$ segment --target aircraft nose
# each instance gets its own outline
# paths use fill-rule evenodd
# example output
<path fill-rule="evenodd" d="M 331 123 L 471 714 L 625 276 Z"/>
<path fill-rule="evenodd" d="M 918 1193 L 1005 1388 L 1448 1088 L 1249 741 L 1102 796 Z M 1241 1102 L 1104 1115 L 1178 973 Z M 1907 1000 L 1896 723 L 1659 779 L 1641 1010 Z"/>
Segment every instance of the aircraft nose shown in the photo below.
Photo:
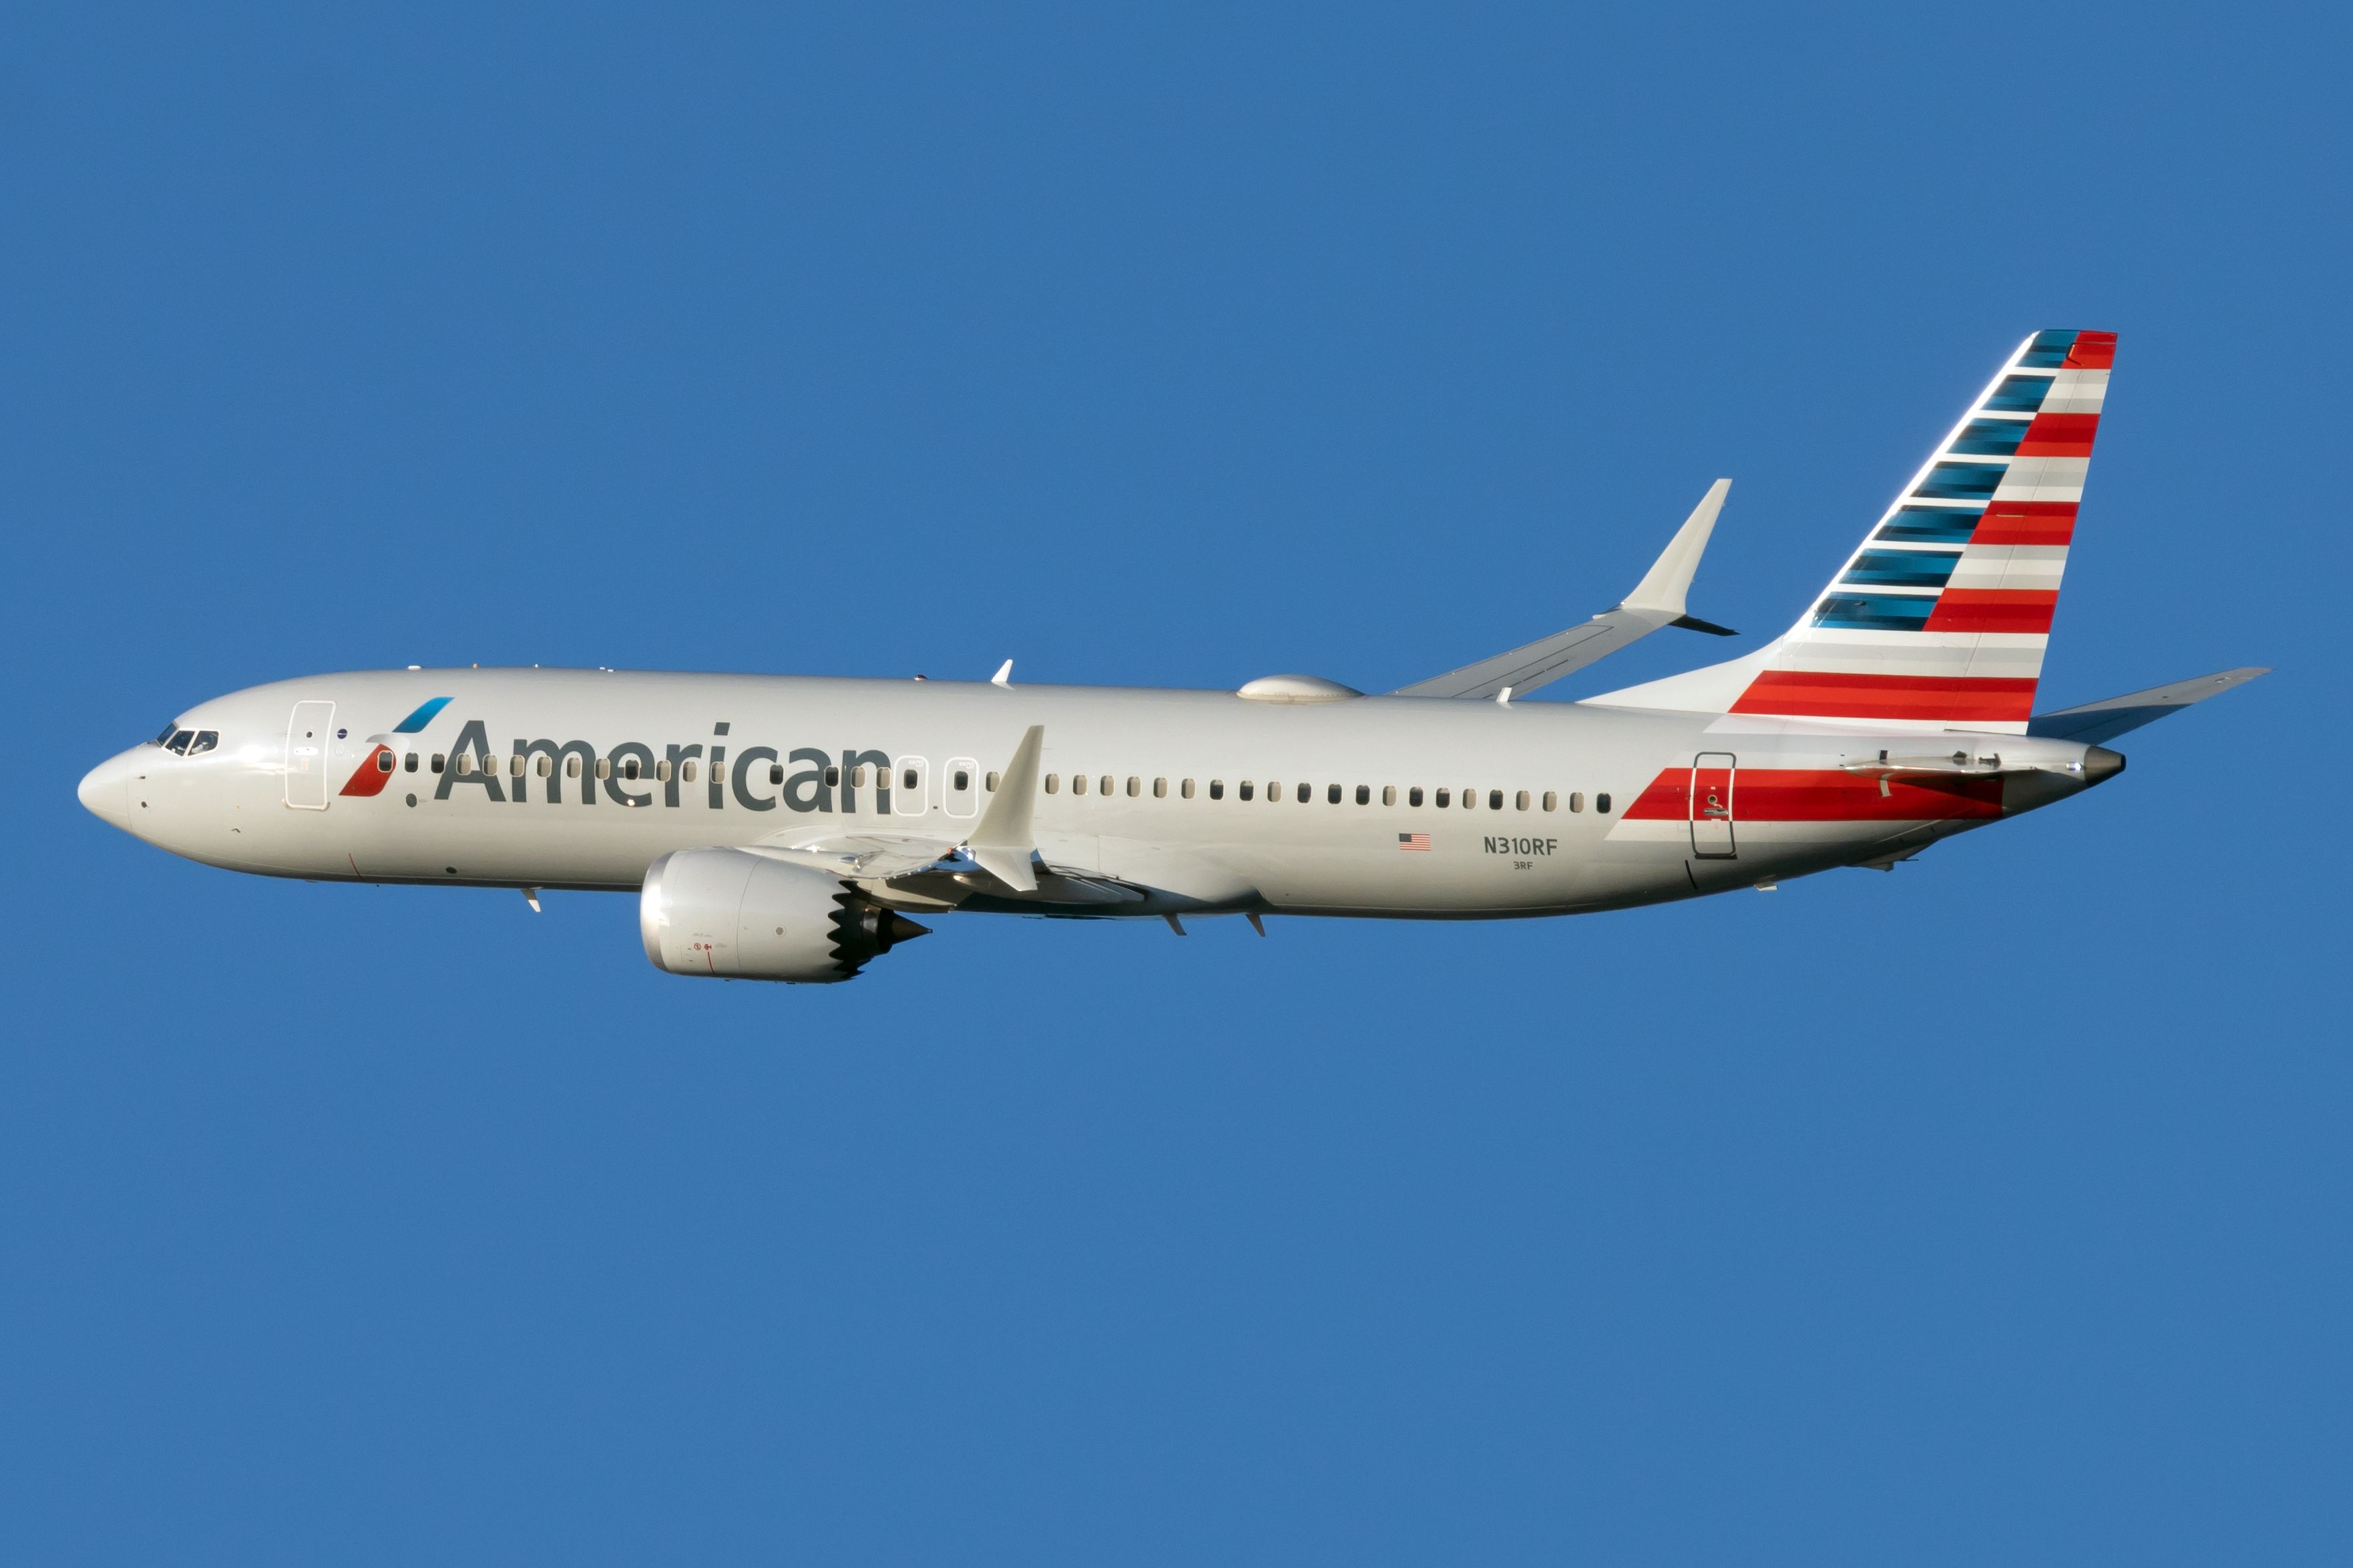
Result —
<path fill-rule="evenodd" d="M 130 798 L 129 783 L 135 765 L 130 752 L 123 752 L 104 761 L 83 775 L 77 789 L 78 798 L 84 807 L 102 819 L 120 826 L 129 816 Z"/>
<path fill-rule="evenodd" d="M 2125 756 L 2105 747 L 2094 745 L 2086 749 L 2084 758 L 2084 771 L 2087 784 L 2097 784 L 2125 770 L 2126 763 Z"/>

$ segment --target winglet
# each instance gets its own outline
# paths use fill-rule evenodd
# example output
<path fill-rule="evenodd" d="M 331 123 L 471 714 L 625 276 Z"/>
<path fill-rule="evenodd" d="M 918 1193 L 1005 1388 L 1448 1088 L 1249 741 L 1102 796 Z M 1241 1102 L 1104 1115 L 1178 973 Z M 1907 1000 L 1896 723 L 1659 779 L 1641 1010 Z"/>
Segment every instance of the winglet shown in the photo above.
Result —
<path fill-rule="evenodd" d="M 965 844 L 965 851 L 987 871 L 1019 892 L 1034 891 L 1038 884 L 1032 860 L 1035 846 L 1032 816 L 1042 750 L 1043 725 L 1029 726 L 999 779 L 999 785 Z"/>
<path fill-rule="evenodd" d="M 1728 478 L 1716 479 L 1630 595 L 1620 604 L 1620 608 L 1661 612 L 1673 618 L 1686 616 L 1686 595 L 1732 482 Z"/>
<path fill-rule="evenodd" d="M 1009 686 L 1009 679 L 1013 667 L 1014 659 L 1008 658 L 991 679 L 991 683 L 1003 687 Z"/>

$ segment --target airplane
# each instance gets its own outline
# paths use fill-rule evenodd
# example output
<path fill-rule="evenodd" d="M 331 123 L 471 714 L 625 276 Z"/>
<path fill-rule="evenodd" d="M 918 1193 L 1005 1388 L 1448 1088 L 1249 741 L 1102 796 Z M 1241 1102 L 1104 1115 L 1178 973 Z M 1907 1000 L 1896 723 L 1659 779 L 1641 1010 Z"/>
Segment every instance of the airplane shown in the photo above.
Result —
<path fill-rule="evenodd" d="M 2054 330 L 2026 339 L 1788 632 L 1742 658 L 1570 702 L 1525 702 L 1527 695 L 1663 627 L 1736 635 L 1688 614 L 1685 598 L 1730 487 L 1717 479 L 1626 600 L 1567 630 L 1379 696 L 1307 674 L 1268 675 L 1231 691 L 1015 684 L 1010 659 L 987 682 L 504 668 L 350 672 L 267 684 L 203 702 L 80 780 L 79 799 L 100 818 L 179 856 L 237 871 L 311 880 L 636 893 L 646 956 L 671 975 L 838 984 L 952 911 L 1160 921 L 1240 914 L 1263 936 L 1265 915 L 1482 920 L 1594 912 L 1756 888 L 1842 866 L 1889 869 L 1942 839 L 2072 797 L 2125 769 L 2105 742 L 2267 672 L 2242 668 L 2084 705 L 2036 713 L 2034 699 L 2117 340 L 2113 332 Z"/>

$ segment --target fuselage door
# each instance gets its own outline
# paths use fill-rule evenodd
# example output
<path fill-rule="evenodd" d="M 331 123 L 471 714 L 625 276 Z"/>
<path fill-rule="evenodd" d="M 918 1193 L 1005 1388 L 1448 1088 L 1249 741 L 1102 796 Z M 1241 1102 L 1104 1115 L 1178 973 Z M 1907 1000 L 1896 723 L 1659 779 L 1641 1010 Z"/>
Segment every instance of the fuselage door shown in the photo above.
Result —
<path fill-rule="evenodd" d="M 910 756 L 899 758 L 895 765 L 895 776 L 891 782 L 893 786 L 892 797 L 894 813 L 899 816 L 922 816 L 927 811 L 929 795 L 926 759 Z"/>
<path fill-rule="evenodd" d="M 979 780 L 976 762 L 970 758 L 951 758 L 944 765 L 943 798 L 944 806 L 949 816 L 963 818 L 974 817 L 978 812 Z"/>
<path fill-rule="evenodd" d="M 329 772 L 332 718 L 335 705 L 329 701 L 300 701 L 294 706 L 288 731 L 284 775 L 284 799 L 290 808 L 322 810 L 327 808 L 332 796 Z"/>
<path fill-rule="evenodd" d="M 1694 759 L 1689 794 L 1690 828 L 1694 858 L 1736 858 L 1734 792 L 1736 757 L 1729 752 L 1701 752 Z"/>

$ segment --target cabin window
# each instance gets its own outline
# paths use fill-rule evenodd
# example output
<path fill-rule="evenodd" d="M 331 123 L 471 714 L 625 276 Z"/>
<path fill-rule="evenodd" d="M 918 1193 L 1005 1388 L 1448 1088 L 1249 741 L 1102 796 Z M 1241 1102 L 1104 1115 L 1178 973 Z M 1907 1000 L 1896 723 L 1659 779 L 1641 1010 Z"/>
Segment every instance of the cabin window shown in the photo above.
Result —
<path fill-rule="evenodd" d="M 1343 786 L 1334 783 L 1327 787 L 1327 799 L 1329 804 L 1336 805 L 1341 803 L 1343 798 Z"/>
<path fill-rule="evenodd" d="M 1253 781 L 1245 780 L 1240 782 L 1238 787 L 1238 798 L 1246 802 L 1253 798 Z"/>
<path fill-rule="evenodd" d="M 1366 805 L 1370 804 L 1370 789 L 1368 785 L 1359 784 L 1355 787 L 1355 802 L 1359 805 Z"/>
<path fill-rule="evenodd" d="M 713 760 L 711 769 L 711 779 L 713 784 L 723 784 L 726 779 L 726 767 L 723 760 Z"/>
<path fill-rule="evenodd" d="M 840 768 L 837 765 L 827 765 L 824 770 L 823 777 L 825 787 L 829 788 L 839 787 L 840 780 Z"/>
<path fill-rule="evenodd" d="M 1050 795 L 1058 793 L 1060 782 L 1058 773 L 1050 773 L 1045 775 L 1044 784 L 1044 792 Z"/>
<path fill-rule="evenodd" d="M 622 775 L 625 780 L 633 781 L 637 780 L 641 776 L 642 767 L 641 759 L 632 756 L 624 760 L 622 766 Z"/>
<path fill-rule="evenodd" d="M 679 764 L 678 773 L 681 782 L 690 783 L 695 782 L 698 775 L 698 763 L 689 758 Z"/>
<path fill-rule="evenodd" d="M 608 780 L 611 776 L 611 763 L 609 758 L 598 758 L 595 765 L 595 776 L 599 780 Z"/>
<path fill-rule="evenodd" d="M 543 752 L 536 755 L 535 771 L 538 776 L 544 778 L 552 776 L 554 770 L 554 757 L 550 754 Z M 569 760 L 576 763 L 576 758 Z"/>
<path fill-rule="evenodd" d="M 1126 783 L 1126 792 L 1129 797 L 1139 797 L 1142 792 L 1142 782 L 1139 776 L 1130 775 Z"/>
<path fill-rule="evenodd" d="M 1514 803 L 1515 809 L 1524 812 L 1529 809 L 1531 805 L 1531 796 L 1529 791 L 1523 790 L 1516 792 Z"/>
<path fill-rule="evenodd" d="M 395 759 L 390 752 L 379 749 L 375 759 L 378 771 L 386 773 L 394 772 Z"/>
<path fill-rule="evenodd" d="M 914 792 L 918 787 L 918 776 L 917 770 L 911 768 L 902 769 L 902 789 L 905 792 Z"/>
<path fill-rule="evenodd" d="M 1154 798 L 1158 799 L 1166 797 L 1168 782 L 1166 776 L 1154 778 L 1152 792 Z"/>
<path fill-rule="evenodd" d="M 769 770 L 769 784 L 773 786 L 781 786 L 785 780 L 785 768 L 781 763 L 771 763 Z"/>
<path fill-rule="evenodd" d="M 1550 813 L 1557 809 L 1558 798 L 1556 792 L 1547 791 L 1543 795 L 1542 806 L 1544 811 Z"/>
<path fill-rule="evenodd" d="M 991 771 L 985 775 L 985 789 L 992 794 L 998 788 L 1000 774 L 995 771 Z"/>
<path fill-rule="evenodd" d="M 1104 796 L 1111 796 L 1114 792 L 1114 778 L 1111 775 L 1103 775 L 1099 782 L 1099 794 Z"/>
<path fill-rule="evenodd" d="M 674 770 L 671 761 L 668 759 L 661 759 L 655 763 L 655 779 L 659 782 L 668 783 L 672 779 Z"/>
<path fill-rule="evenodd" d="M 455 755 L 454 771 L 459 777 L 470 776 L 472 771 L 472 754 L 461 752 Z"/>
<path fill-rule="evenodd" d="M 1395 806 L 1397 799 L 1397 791 L 1394 785 L 1384 785 L 1382 793 L 1382 804 L 1386 806 Z"/>
<path fill-rule="evenodd" d="M 566 778 L 576 780 L 582 776 L 582 758 L 576 753 L 572 753 L 565 756 L 565 773 Z"/>
<path fill-rule="evenodd" d="M 1608 814 L 1611 808 L 1611 796 L 1607 792 L 1598 794 L 1595 798 L 1595 810 L 1600 814 Z"/>
<path fill-rule="evenodd" d="M 961 793 L 968 791 L 971 787 L 971 776 L 968 770 L 957 769 L 952 774 L 952 787 L 955 792 Z"/>
<path fill-rule="evenodd" d="M 1581 813 L 1584 808 L 1584 795 L 1580 792 L 1572 792 L 1568 796 L 1567 802 L 1568 809 L 1571 813 Z"/>
<path fill-rule="evenodd" d="M 430 760 L 430 771 L 438 774 L 445 772 L 446 761 L 445 753 L 432 753 Z"/>
<path fill-rule="evenodd" d="M 1463 809 L 1470 810 L 1476 809 L 1478 802 L 1478 793 L 1475 788 L 1467 787 L 1461 792 L 1461 804 Z"/>
<path fill-rule="evenodd" d="M 865 764 L 860 763 L 852 767 L 849 774 L 850 785 L 853 789 L 863 788 L 867 784 L 868 771 Z"/>
<path fill-rule="evenodd" d="M 1271 804 L 1280 804 L 1283 797 L 1282 784 L 1271 781 L 1267 787 L 1267 798 Z"/>
<path fill-rule="evenodd" d="M 1195 781 L 1188 777 L 1183 779 L 1180 785 L 1180 794 L 1182 798 L 1188 800 L 1195 797 Z"/>
<path fill-rule="evenodd" d="M 1436 807 L 1441 809 L 1449 807 L 1451 803 L 1451 792 L 1448 788 L 1440 787 L 1435 791 L 1434 804 Z"/>
<path fill-rule="evenodd" d="M 418 772 L 419 763 L 419 758 L 417 753 L 412 752 L 406 754 L 404 761 L 404 770 L 410 773 Z"/>
<path fill-rule="evenodd" d="M 1424 804 L 1424 789 L 1420 786 L 1410 786 L 1408 792 L 1408 805 L 1412 807 L 1421 807 Z"/>
<path fill-rule="evenodd" d="M 1493 789 L 1489 792 L 1489 808 L 1493 810 L 1500 810 L 1504 809 L 1504 793 L 1499 789 Z"/>
<path fill-rule="evenodd" d="M 1084 795 L 1089 790 L 1089 775 L 1074 775 L 1071 781 L 1071 792 L 1074 795 Z"/>
<path fill-rule="evenodd" d="M 1224 791 L 1223 780 L 1212 779 L 1209 783 L 1208 788 L 1208 797 L 1213 800 L 1222 799 Z"/>

